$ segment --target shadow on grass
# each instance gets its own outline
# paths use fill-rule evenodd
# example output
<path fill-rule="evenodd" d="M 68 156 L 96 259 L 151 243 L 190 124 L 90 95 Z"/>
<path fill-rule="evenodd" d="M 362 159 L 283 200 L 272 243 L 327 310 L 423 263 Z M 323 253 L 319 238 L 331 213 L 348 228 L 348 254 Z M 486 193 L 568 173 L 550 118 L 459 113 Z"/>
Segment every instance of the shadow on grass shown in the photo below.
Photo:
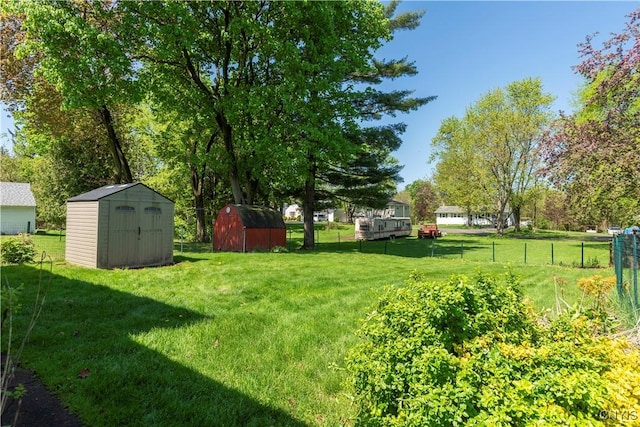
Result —
<path fill-rule="evenodd" d="M 520 232 L 518 233 L 511 231 L 505 234 L 505 237 L 516 239 L 524 239 L 554 241 L 560 241 L 564 240 L 568 241 L 587 242 L 599 242 L 612 241 L 611 236 L 595 234 L 576 235 L 564 234 L 556 232 L 539 231 L 533 232 Z"/>
<path fill-rule="evenodd" d="M 152 299 L 114 290 L 109 287 L 72 279 L 54 274 L 42 312 L 23 355 L 24 364 L 35 371 L 47 386 L 87 425 L 150 425 L 255 426 L 269 425 L 303 427 L 307 425 L 283 410 L 264 405 L 253 398 L 206 377 L 158 352 L 136 343 L 131 337 L 149 331 L 171 328 L 181 328 L 210 318 L 184 308 L 168 305 Z M 24 310 L 16 316 L 15 333 L 25 324 L 30 313 L 29 302 L 34 300 L 39 270 L 31 266 L 3 266 L 2 277 L 13 284 L 25 284 L 19 299 Z"/>
<path fill-rule="evenodd" d="M 191 257 L 187 255 L 183 254 L 178 254 L 180 255 L 174 255 L 174 264 L 178 264 L 184 262 L 194 262 L 205 261 L 208 259 L 204 258 L 201 258 Z"/>

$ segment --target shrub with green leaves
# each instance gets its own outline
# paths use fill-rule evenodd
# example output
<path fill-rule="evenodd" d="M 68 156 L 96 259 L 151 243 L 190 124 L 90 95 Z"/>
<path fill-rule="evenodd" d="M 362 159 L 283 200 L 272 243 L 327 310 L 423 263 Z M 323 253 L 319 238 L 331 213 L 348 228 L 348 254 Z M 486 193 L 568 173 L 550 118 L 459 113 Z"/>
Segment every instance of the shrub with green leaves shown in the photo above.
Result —
<path fill-rule="evenodd" d="M 508 274 L 502 278 L 479 275 L 472 279 L 459 275 L 443 283 L 429 283 L 416 276 L 404 288 L 387 290 L 360 329 L 361 341 L 346 356 L 350 387 L 359 406 L 358 425 L 385 426 L 542 425 L 596 425 L 617 422 L 612 415 L 625 414 L 640 419 L 640 352 L 625 341 L 594 335 L 589 318 L 575 313 L 566 313 L 547 325 L 539 324 L 533 310 L 524 302 L 514 276 Z"/>
<path fill-rule="evenodd" d="M 0 244 L 0 250 L 2 262 L 12 264 L 29 263 L 34 261 L 36 254 L 36 250 L 31 240 L 27 234 L 21 234 L 16 237 L 7 238 L 2 240 Z"/>

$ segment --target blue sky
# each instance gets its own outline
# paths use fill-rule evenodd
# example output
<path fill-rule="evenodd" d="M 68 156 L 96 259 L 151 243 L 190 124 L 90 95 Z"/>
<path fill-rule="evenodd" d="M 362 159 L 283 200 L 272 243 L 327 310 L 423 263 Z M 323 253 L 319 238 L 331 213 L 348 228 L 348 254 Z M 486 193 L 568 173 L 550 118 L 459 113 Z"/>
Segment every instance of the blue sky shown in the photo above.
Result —
<path fill-rule="evenodd" d="M 627 14 L 640 7 L 640 1 L 610 2 L 512 2 L 404 1 L 398 11 L 426 10 L 420 26 L 415 30 L 398 33 L 394 39 L 377 52 L 377 56 L 389 59 L 407 56 L 418 66 L 418 76 L 396 80 L 390 87 L 397 89 L 414 89 L 416 96 L 437 95 L 437 99 L 415 112 L 397 116 L 390 122 L 401 121 L 409 125 L 403 137 L 403 145 L 394 155 L 404 167 L 401 175 L 404 179 L 400 189 L 418 179 L 430 178 L 435 164 L 428 163 L 431 150 L 431 141 L 437 132 L 442 120 L 451 116 L 461 117 L 466 109 L 491 90 L 528 77 L 540 77 L 544 90 L 556 97 L 553 110 L 573 111 L 572 101 L 575 91 L 580 87 L 581 78 L 570 68 L 580 62 L 577 45 L 585 40 L 585 36 L 598 32 L 597 43 L 608 39 L 610 34 L 622 31 L 627 21 Z"/>
<path fill-rule="evenodd" d="M 419 72 L 417 76 L 395 80 L 384 88 L 413 89 L 416 96 L 437 95 L 437 99 L 415 112 L 396 116 L 391 122 L 401 121 L 409 125 L 403 137 L 403 145 L 394 155 L 404 167 L 401 175 L 404 179 L 400 189 L 413 181 L 431 177 L 434 165 L 428 163 L 431 150 L 431 140 L 436 134 L 442 120 L 451 116 L 461 117 L 466 109 L 488 91 L 528 77 L 541 77 L 545 91 L 557 97 L 553 110 L 571 111 L 573 94 L 579 88 L 581 80 L 570 68 L 580 62 L 577 45 L 589 35 L 599 31 L 598 41 L 606 40 L 612 32 L 621 32 L 627 20 L 626 15 L 640 6 L 640 1 L 579 2 L 575 1 L 502 2 L 418 1 L 404 0 L 398 11 L 426 10 L 420 26 L 416 30 L 399 32 L 394 39 L 379 50 L 376 56 L 389 59 L 407 56 L 417 65 Z M 3 135 L 12 124 L 1 111 L 0 116 L 0 139 L 4 146 L 9 140 Z"/>

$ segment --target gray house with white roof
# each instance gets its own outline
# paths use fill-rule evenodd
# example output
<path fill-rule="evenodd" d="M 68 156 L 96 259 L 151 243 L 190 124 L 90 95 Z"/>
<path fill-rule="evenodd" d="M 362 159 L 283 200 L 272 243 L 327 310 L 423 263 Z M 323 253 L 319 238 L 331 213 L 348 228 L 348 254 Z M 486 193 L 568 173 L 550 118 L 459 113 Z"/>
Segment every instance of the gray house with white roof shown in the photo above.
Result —
<path fill-rule="evenodd" d="M 0 234 L 34 233 L 36 226 L 36 202 L 30 187 L 30 183 L 0 182 Z"/>

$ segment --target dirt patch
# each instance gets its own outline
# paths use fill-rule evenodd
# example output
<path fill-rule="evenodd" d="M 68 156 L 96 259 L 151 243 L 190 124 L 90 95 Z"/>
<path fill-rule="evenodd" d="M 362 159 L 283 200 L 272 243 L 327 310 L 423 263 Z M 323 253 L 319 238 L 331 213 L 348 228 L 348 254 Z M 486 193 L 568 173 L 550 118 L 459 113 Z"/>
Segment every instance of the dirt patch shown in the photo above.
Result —
<path fill-rule="evenodd" d="M 7 406 L 1 420 L 0 425 L 4 426 L 9 425 L 16 427 L 49 426 L 64 427 L 83 427 L 78 418 L 62 405 L 58 398 L 47 389 L 32 371 L 20 368 L 15 370 L 15 375 L 10 383 L 9 390 L 12 391 L 17 385 L 22 384 L 26 389 L 26 395 L 23 397 L 20 406 L 18 401 L 8 398 Z M 17 410 L 18 416 L 16 425 L 14 421 Z"/>

